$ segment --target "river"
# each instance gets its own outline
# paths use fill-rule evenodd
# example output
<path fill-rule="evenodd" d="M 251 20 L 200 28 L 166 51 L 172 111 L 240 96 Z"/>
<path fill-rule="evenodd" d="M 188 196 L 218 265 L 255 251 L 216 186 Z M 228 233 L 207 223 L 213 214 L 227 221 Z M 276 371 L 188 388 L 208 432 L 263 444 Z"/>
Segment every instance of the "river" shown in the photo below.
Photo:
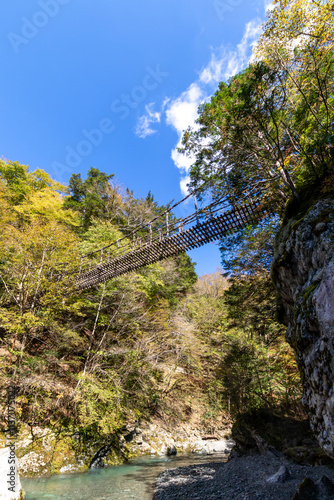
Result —
<path fill-rule="evenodd" d="M 130 461 L 123 465 L 101 469 L 95 469 L 79 474 L 58 475 L 45 478 L 31 479 L 22 479 L 22 486 L 26 494 L 25 500 L 152 500 L 156 476 L 165 469 L 215 461 L 227 461 L 227 455 L 216 453 L 212 455 L 180 455 L 169 457 L 141 457 Z"/>

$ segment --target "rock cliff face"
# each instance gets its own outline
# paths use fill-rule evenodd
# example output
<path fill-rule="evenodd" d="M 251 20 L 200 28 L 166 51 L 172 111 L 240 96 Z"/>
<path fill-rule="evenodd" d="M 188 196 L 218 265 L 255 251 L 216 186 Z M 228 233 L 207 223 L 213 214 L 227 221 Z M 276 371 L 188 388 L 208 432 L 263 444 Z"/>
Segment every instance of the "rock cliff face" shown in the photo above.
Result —
<path fill-rule="evenodd" d="M 322 200 L 313 205 L 306 214 L 297 216 L 294 220 L 290 220 L 279 232 L 276 243 L 275 256 L 272 267 L 272 276 L 276 285 L 280 318 L 287 326 L 286 339 L 294 349 L 301 375 L 304 391 L 303 402 L 308 412 L 313 430 L 321 446 L 328 455 L 334 458 L 334 200 Z"/>

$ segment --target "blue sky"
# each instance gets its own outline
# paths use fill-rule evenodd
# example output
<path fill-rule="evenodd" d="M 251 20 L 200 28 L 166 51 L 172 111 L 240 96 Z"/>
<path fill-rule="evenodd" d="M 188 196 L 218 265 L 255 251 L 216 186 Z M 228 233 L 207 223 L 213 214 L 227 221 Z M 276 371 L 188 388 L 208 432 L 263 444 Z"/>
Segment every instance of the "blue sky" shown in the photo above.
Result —
<path fill-rule="evenodd" d="M 183 130 L 195 122 L 198 105 L 213 94 L 220 80 L 225 80 L 245 67 L 251 53 L 251 47 L 258 37 L 270 0 L 142 0 L 17 0 L 2 2 L 0 22 L 0 53 L 2 72 L 0 84 L 0 154 L 3 158 L 29 165 L 30 169 L 43 168 L 56 180 L 67 183 L 72 173 L 81 173 L 84 178 L 91 165 L 107 173 L 114 173 L 118 185 L 133 190 L 136 197 L 145 196 L 150 190 L 161 205 L 184 196 L 190 162 L 177 153 L 176 148 Z M 214 272 L 220 261 L 217 244 L 211 244 L 188 253 L 196 261 L 198 274 Z"/>

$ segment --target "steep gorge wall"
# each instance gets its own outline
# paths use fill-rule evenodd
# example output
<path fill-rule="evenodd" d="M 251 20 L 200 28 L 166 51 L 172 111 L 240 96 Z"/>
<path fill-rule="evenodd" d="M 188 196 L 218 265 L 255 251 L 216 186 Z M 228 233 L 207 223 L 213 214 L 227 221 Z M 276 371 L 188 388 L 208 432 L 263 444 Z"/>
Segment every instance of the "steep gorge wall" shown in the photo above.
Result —
<path fill-rule="evenodd" d="M 307 213 L 289 221 L 279 232 L 276 242 L 275 256 L 272 267 L 272 276 L 276 285 L 280 319 L 287 326 L 286 339 L 294 349 L 298 365 L 301 373 L 304 392 L 303 402 L 308 412 L 312 428 L 321 446 L 327 454 L 334 458 L 334 200 L 320 200 L 310 208 Z"/>

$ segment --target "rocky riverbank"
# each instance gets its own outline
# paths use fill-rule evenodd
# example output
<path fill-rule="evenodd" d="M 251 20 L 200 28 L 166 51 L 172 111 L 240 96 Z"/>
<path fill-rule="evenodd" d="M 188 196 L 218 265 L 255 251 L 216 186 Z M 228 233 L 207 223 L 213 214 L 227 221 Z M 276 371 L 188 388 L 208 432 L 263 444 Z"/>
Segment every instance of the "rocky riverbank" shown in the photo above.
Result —
<path fill-rule="evenodd" d="M 169 455 L 192 452 L 201 454 L 222 453 L 228 453 L 232 447 L 233 443 L 229 438 L 230 434 L 230 428 L 228 424 L 222 424 L 214 429 L 210 429 L 203 427 L 184 423 L 177 426 L 170 426 L 158 420 L 148 422 L 131 421 L 118 433 L 107 437 L 93 436 L 83 437 L 75 433 L 66 433 L 58 434 L 47 428 L 35 428 L 31 429 L 27 426 L 21 425 L 16 444 L 16 451 L 20 476 L 24 478 L 47 476 L 53 474 L 84 472 L 90 468 L 111 466 L 121 464 L 132 458 L 144 455 Z M 0 448 L 4 448 L 6 444 L 5 436 L 0 441 Z"/>
<path fill-rule="evenodd" d="M 208 500 L 220 499 L 229 500 L 303 500 L 311 499 L 326 500 L 334 498 L 334 470 L 324 466 L 299 465 L 289 460 L 281 453 L 274 450 L 263 454 L 234 457 L 226 463 L 215 462 L 166 470 L 157 478 L 154 500 L 175 500 L 179 499 Z"/>
<path fill-rule="evenodd" d="M 227 463 L 213 459 L 211 463 L 197 464 L 193 466 L 170 469 L 159 475 L 156 484 L 154 500 L 174 500 L 178 499 L 211 500 L 224 498 L 224 500 L 328 500 L 334 497 L 334 461 L 324 453 L 312 434 L 308 419 L 271 412 L 266 409 L 259 409 L 240 415 L 232 427 L 232 434 L 235 444 Z"/>
<path fill-rule="evenodd" d="M 178 453 L 192 453 L 209 454 L 217 452 L 220 453 L 227 453 L 231 450 L 233 443 L 230 438 L 230 428 L 223 426 L 214 430 L 214 431 L 199 427 L 195 427 L 185 424 L 172 428 L 156 421 L 152 423 L 147 422 L 134 427 L 128 435 L 123 436 L 123 440 L 129 443 L 132 456 L 147 455 L 170 455 Z"/>

